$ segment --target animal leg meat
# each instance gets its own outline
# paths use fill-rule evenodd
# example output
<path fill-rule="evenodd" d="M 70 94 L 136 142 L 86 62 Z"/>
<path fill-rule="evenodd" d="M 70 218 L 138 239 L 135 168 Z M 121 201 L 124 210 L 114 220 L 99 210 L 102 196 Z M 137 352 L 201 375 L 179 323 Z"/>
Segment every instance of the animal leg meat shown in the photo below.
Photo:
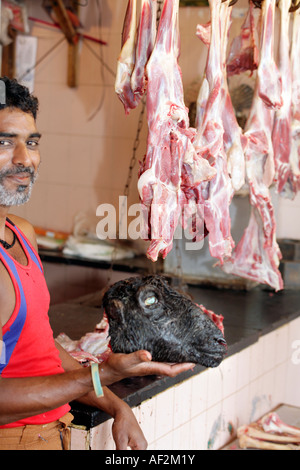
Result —
<path fill-rule="evenodd" d="M 281 107 L 283 103 L 282 94 L 282 80 L 274 59 L 274 23 L 276 0 L 264 0 L 262 4 L 262 32 L 261 55 L 257 72 L 259 77 L 259 89 L 258 91 L 259 95 L 266 105 L 274 109 Z"/>

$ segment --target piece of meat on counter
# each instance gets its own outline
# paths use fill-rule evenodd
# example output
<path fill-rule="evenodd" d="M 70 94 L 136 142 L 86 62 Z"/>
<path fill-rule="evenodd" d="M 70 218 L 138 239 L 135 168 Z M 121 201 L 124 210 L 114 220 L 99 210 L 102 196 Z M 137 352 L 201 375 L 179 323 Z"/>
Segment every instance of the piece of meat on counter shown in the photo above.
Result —
<path fill-rule="evenodd" d="M 164 278 L 157 276 L 146 276 L 126 279 L 115 283 L 106 293 L 103 299 L 103 306 L 109 322 L 109 329 L 112 351 L 127 353 L 142 349 L 148 350 L 152 355 L 153 360 L 158 361 L 175 363 L 180 362 L 191 362 L 200 364 L 207 367 L 216 367 L 222 362 L 227 350 L 223 332 L 222 316 L 211 311 L 207 312 L 184 295 L 171 288 Z"/>

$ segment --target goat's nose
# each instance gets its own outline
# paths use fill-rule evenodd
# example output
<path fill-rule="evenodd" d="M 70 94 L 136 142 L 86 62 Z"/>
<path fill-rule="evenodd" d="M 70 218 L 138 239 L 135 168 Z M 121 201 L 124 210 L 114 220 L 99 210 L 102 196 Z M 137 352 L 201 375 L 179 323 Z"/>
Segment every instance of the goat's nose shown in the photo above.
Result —
<path fill-rule="evenodd" d="M 215 336 L 214 339 L 217 343 L 218 341 L 218 344 L 223 345 L 225 347 L 227 346 L 226 339 L 225 341 L 224 337 L 217 335 L 219 336 Z"/>

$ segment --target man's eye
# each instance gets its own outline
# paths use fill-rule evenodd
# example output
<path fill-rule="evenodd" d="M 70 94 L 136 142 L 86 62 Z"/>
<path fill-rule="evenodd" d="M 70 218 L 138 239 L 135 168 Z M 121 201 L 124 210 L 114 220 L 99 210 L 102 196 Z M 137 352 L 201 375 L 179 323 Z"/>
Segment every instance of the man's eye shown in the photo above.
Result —
<path fill-rule="evenodd" d="M 34 147 L 38 147 L 39 146 L 39 142 L 37 141 L 28 141 L 27 144 L 28 146 L 34 148 Z"/>
<path fill-rule="evenodd" d="M 7 146 L 11 144 L 11 142 L 6 140 L 0 140 L 0 146 Z"/>

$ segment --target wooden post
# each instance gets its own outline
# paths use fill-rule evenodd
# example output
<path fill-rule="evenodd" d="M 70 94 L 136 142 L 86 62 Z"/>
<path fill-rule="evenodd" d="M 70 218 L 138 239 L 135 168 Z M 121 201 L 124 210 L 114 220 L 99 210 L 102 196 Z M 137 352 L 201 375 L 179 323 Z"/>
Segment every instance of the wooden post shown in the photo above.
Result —
<path fill-rule="evenodd" d="M 76 88 L 78 84 L 78 40 L 75 45 L 74 43 L 68 43 L 68 71 L 67 80 L 68 86 L 72 88 Z M 73 10 L 78 17 L 79 14 L 79 6 L 77 1 L 73 1 L 72 4 Z"/>
<path fill-rule="evenodd" d="M 56 16 L 61 29 L 62 29 L 68 42 L 68 59 L 67 82 L 69 87 L 74 88 L 77 86 L 78 68 L 78 35 L 69 17 L 64 4 L 62 0 L 50 0 L 54 12 Z M 78 2 L 72 0 L 72 6 L 75 13 L 78 14 L 79 10 Z"/>
<path fill-rule="evenodd" d="M 1 74 L 2 76 L 6 76 L 9 78 L 15 78 L 15 51 L 16 47 L 15 44 L 15 40 L 17 33 L 14 29 L 9 26 L 9 35 L 12 39 L 11 43 L 7 45 L 2 47 L 2 55 Z"/>

